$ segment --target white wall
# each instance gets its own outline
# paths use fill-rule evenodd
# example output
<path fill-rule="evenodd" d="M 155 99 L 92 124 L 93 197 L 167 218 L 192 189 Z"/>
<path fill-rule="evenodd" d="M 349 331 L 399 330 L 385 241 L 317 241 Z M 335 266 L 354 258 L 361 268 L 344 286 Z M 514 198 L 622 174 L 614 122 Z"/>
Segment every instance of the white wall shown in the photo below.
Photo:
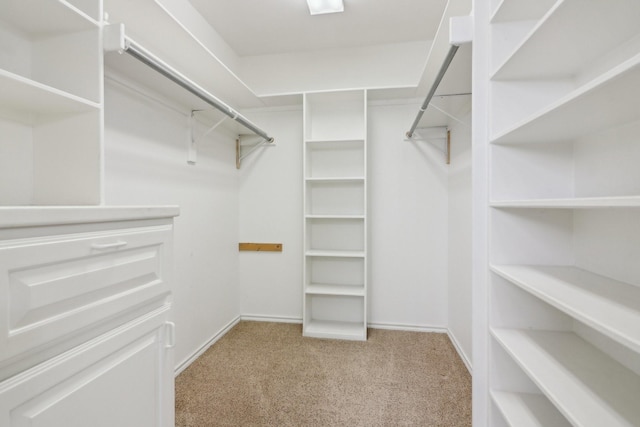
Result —
<path fill-rule="evenodd" d="M 376 105 L 369 108 L 369 128 L 370 302 L 370 323 L 381 326 L 406 326 L 428 328 L 447 328 L 447 173 L 442 153 L 426 143 L 415 143 L 402 140 L 420 104 L 402 105 Z M 275 136 L 277 147 L 264 149 L 248 158 L 241 168 L 240 189 L 240 241 L 283 242 L 283 253 L 240 253 L 241 311 L 243 315 L 301 320 L 302 309 L 302 110 L 272 110 L 247 112 L 247 116 Z"/>
<path fill-rule="evenodd" d="M 274 137 L 276 146 L 259 149 L 244 160 L 240 169 L 239 200 L 239 237 L 242 242 L 283 243 L 283 252 L 241 252 L 239 258 L 239 284 L 242 315 L 266 319 L 275 318 L 282 320 L 292 319 L 299 321 L 302 316 L 302 124 L 302 107 L 246 112 L 247 117 Z"/>
<path fill-rule="evenodd" d="M 471 315 L 472 311 L 471 238 L 472 211 L 471 148 L 471 127 L 457 124 L 451 127 L 451 163 L 449 167 L 448 201 L 448 325 L 450 334 L 463 354 L 468 366 L 471 366 L 472 350 Z M 470 114 L 463 121 L 470 123 Z"/>
<path fill-rule="evenodd" d="M 177 367 L 211 338 L 239 315 L 237 238 L 238 228 L 238 181 L 235 166 L 235 147 L 232 135 L 217 133 L 199 145 L 197 165 L 190 166 L 186 164 L 188 130 L 186 117 L 111 83 L 107 83 L 105 91 L 105 198 L 108 205 L 179 205 L 181 213 L 175 220 L 174 279 L 172 286 L 177 339 L 175 358 Z"/>
<path fill-rule="evenodd" d="M 370 262 L 370 322 L 375 325 L 399 325 L 425 327 L 447 328 L 447 171 L 443 155 L 431 143 L 405 141 L 404 136 L 416 115 L 420 104 L 370 106 L 368 120 L 369 166 Z"/>

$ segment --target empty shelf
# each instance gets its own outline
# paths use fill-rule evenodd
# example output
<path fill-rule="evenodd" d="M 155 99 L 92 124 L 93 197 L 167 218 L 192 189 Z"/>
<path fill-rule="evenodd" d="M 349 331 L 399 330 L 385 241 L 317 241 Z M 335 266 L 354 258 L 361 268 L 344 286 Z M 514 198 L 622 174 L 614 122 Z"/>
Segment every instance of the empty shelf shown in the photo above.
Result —
<path fill-rule="evenodd" d="M 365 257 L 365 251 L 349 251 L 327 250 L 307 250 L 305 253 L 306 256 L 319 257 L 326 257 L 363 258 Z"/>
<path fill-rule="evenodd" d="M 497 133 L 493 138 L 492 143 L 512 143 L 569 141 L 581 136 L 593 134 L 605 129 L 640 119 L 640 54 L 639 54 L 575 90 L 556 102 L 503 131 Z"/>
<path fill-rule="evenodd" d="M 305 291 L 306 294 L 325 295 L 350 296 L 365 296 L 365 291 L 364 286 L 346 285 L 320 284 L 308 284 Z"/>
<path fill-rule="evenodd" d="M 491 396 L 493 401 L 502 414 L 510 427 L 570 427 L 571 425 L 564 417 L 549 401 L 545 396 L 528 393 L 522 393 L 502 392 L 492 391 Z"/>
<path fill-rule="evenodd" d="M 491 19 L 492 23 L 526 20 L 540 19 L 550 8 L 557 0 L 539 0 L 535 1 L 525 0 L 502 0 L 496 9 Z"/>
<path fill-rule="evenodd" d="M 309 337 L 342 339 L 353 340 L 366 340 L 366 329 L 363 322 L 324 321 L 316 320 L 310 320 L 305 326 L 304 331 L 304 335 Z"/>
<path fill-rule="evenodd" d="M 364 182 L 364 177 L 310 177 L 304 179 L 308 182 Z"/>
<path fill-rule="evenodd" d="M 618 197 L 590 197 L 568 198 L 546 199 L 510 200 L 492 201 L 490 206 L 500 208 L 537 208 L 578 209 L 582 208 L 586 209 L 593 208 L 633 208 L 640 207 L 640 196 L 622 196 Z"/>
<path fill-rule="evenodd" d="M 524 40 L 516 47 L 511 55 L 498 67 L 493 76 L 494 80 L 511 79 L 538 79 L 571 77 L 598 58 L 607 54 L 625 42 L 638 34 L 638 18 L 640 14 L 640 3 L 636 0 L 617 0 L 613 2 L 574 0 L 559 0 L 547 12 Z M 603 22 L 615 22 L 615 25 L 602 25 Z"/>
<path fill-rule="evenodd" d="M 624 283 L 577 268 L 569 266 L 538 266 L 516 265 L 501 265 L 490 268 L 497 274 L 560 310 L 636 351 L 640 351 L 640 287 Z"/>
<path fill-rule="evenodd" d="M 314 214 L 311 214 L 304 216 L 308 219 L 352 219 L 356 220 L 360 219 L 364 219 L 366 217 L 363 215 L 336 215 Z"/>
<path fill-rule="evenodd" d="M 25 114 L 74 113 L 95 110 L 99 108 L 99 104 L 87 100 L 60 90 L 9 72 L 4 70 L 0 70 L 0 93 L 2 93 L 2 97 L 0 97 L 0 109 L 13 111 Z"/>
<path fill-rule="evenodd" d="M 495 329 L 491 331 L 494 337 L 549 399 L 565 416 L 573 425 L 586 427 L 619 426 L 640 426 L 640 406 L 637 401 L 640 394 L 640 378 L 632 371 L 626 368 L 573 333 L 506 329 Z"/>

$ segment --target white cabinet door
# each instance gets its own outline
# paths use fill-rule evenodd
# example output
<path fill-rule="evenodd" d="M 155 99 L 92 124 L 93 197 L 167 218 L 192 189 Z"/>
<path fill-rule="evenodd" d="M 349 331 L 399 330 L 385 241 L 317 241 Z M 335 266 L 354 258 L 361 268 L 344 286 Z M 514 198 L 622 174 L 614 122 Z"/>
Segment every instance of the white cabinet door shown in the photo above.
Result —
<path fill-rule="evenodd" d="M 170 348 L 173 344 L 172 324 L 166 321 L 170 307 L 168 304 L 43 363 L 25 371 L 0 383 L 0 426 L 12 427 L 131 427 L 174 426 L 173 363 Z"/>

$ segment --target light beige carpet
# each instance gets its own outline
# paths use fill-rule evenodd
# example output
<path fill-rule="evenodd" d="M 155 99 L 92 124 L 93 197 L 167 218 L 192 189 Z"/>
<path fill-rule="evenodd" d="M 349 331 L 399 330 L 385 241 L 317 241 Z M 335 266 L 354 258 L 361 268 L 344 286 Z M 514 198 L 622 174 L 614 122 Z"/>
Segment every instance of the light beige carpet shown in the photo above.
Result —
<path fill-rule="evenodd" d="M 256 322 L 241 322 L 176 378 L 176 427 L 232 426 L 431 426 L 454 427 L 471 426 L 471 377 L 445 334 L 378 330 L 370 328 L 367 342 L 355 342 L 302 338 L 300 325 Z"/>

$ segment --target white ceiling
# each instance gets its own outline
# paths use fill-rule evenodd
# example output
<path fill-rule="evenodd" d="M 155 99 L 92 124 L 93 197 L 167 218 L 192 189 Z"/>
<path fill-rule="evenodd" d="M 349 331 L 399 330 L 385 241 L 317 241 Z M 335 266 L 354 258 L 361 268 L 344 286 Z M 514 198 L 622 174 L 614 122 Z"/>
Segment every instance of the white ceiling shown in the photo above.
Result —
<path fill-rule="evenodd" d="M 310 16 L 306 0 L 189 0 L 192 4 L 239 56 L 278 54 L 322 49 L 349 48 L 382 44 L 433 39 L 448 0 L 344 0 L 345 11 L 341 13 Z"/>

